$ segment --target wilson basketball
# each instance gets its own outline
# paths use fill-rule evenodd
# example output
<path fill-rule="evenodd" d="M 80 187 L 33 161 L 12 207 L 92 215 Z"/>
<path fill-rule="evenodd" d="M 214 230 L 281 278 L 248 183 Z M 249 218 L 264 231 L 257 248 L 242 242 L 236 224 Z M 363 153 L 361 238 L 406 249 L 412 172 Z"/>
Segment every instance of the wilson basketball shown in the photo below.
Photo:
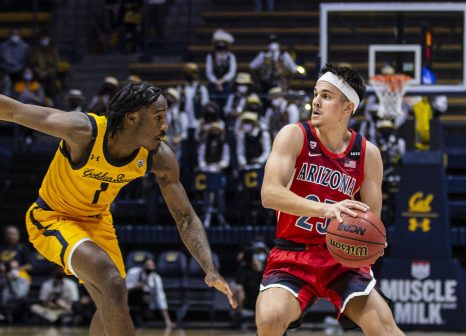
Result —
<path fill-rule="evenodd" d="M 346 214 L 342 214 L 343 223 L 339 223 L 336 219 L 332 219 L 327 227 L 326 242 L 328 250 L 335 260 L 347 267 L 356 268 L 367 266 L 373 264 L 381 255 L 385 247 L 386 237 L 386 233 L 384 225 L 378 216 L 373 212 L 369 210 L 365 212 L 354 210 L 358 214 L 356 218 Z"/>

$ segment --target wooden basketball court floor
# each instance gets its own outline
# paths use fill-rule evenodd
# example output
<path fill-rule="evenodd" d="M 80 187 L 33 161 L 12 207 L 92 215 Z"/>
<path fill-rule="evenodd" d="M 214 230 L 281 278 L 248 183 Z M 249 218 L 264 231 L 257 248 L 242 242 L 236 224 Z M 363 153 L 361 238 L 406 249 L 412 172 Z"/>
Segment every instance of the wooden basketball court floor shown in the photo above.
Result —
<path fill-rule="evenodd" d="M 136 335 L 139 336 L 256 336 L 256 333 L 252 330 L 245 331 L 222 329 L 170 329 L 138 329 Z M 88 329 L 82 328 L 32 327 L 0 327 L 0 335 L 3 336 L 88 336 Z M 405 335 L 414 336 L 421 336 L 425 335 L 430 336 L 466 336 L 466 333 L 458 333 L 436 332 L 431 333 L 423 332 L 409 332 Z M 301 330 L 287 332 L 289 336 L 321 336 L 328 335 L 321 331 Z M 357 332 L 346 332 L 345 335 L 352 336 L 359 336 L 363 333 Z"/>

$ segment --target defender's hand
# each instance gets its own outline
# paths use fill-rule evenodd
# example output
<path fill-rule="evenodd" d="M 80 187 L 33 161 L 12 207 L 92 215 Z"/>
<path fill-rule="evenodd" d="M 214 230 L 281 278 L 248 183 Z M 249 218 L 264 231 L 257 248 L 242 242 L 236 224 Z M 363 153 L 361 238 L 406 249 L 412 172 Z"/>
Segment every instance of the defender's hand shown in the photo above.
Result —
<path fill-rule="evenodd" d="M 236 309 L 238 305 L 236 300 L 233 295 L 233 294 L 229 285 L 225 280 L 218 272 L 214 271 L 208 273 L 207 274 L 204 280 L 206 284 L 210 287 L 214 287 L 218 290 L 226 295 L 232 308 Z"/>

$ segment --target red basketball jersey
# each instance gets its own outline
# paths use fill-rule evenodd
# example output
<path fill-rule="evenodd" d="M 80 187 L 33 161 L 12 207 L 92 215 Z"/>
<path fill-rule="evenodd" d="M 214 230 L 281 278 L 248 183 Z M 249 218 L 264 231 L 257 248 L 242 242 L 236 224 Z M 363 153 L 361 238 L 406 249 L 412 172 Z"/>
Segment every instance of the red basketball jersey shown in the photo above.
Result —
<path fill-rule="evenodd" d="M 319 202 L 333 203 L 353 198 L 358 191 L 362 183 L 364 175 L 364 162 L 366 143 L 365 138 L 351 130 L 351 139 L 347 148 L 343 153 L 335 154 L 326 149 L 319 140 L 315 130 L 310 122 L 303 122 L 298 124 L 304 135 L 303 147 L 296 161 L 295 170 L 289 189 L 299 196 Z M 324 244 L 327 225 L 330 220 L 325 218 L 297 216 L 277 211 L 277 222 L 276 238 L 282 238 L 299 243 L 312 244 Z"/>

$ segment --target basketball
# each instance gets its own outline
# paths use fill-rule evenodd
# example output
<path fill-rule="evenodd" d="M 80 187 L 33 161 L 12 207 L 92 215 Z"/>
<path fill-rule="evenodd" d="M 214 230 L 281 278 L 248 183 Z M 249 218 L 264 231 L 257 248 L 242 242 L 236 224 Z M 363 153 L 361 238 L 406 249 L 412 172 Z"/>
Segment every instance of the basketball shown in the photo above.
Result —
<path fill-rule="evenodd" d="M 339 223 L 336 219 L 332 219 L 328 225 L 326 239 L 327 248 L 334 259 L 346 267 L 357 268 L 367 266 L 373 264 L 381 255 L 385 247 L 386 237 L 386 233 L 384 225 L 378 216 L 373 212 L 369 210 L 366 212 L 354 210 L 358 214 L 356 218 L 346 214 L 342 214 L 343 223 Z"/>

